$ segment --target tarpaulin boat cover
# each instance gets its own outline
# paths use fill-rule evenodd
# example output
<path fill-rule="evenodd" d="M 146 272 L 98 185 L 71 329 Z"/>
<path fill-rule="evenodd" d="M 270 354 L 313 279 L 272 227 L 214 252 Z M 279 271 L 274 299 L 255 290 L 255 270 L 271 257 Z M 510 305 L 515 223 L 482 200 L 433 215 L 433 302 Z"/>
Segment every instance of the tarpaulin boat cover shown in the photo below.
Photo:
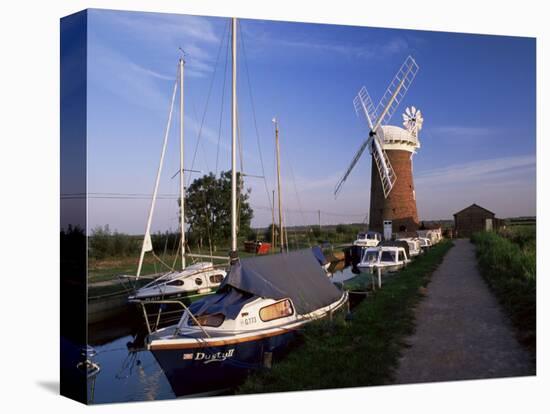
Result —
<path fill-rule="evenodd" d="M 195 315 L 222 313 L 230 318 L 235 318 L 244 304 L 258 297 L 271 298 L 277 300 L 285 298 L 291 299 L 298 314 L 306 314 L 329 305 L 337 301 L 343 294 L 333 285 L 319 264 L 311 249 L 307 249 L 286 253 L 246 258 L 232 265 L 231 269 L 221 285 L 217 294 L 193 304 L 190 309 Z"/>
<path fill-rule="evenodd" d="M 327 264 L 328 262 L 322 250 L 319 246 L 313 246 L 312 249 L 312 251 L 318 262 L 323 266 Z"/>
<path fill-rule="evenodd" d="M 190 305 L 189 309 L 193 315 L 198 316 L 209 314 L 215 314 L 219 313 L 223 314 L 230 319 L 235 319 L 238 315 L 245 304 L 256 299 L 258 297 L 251 294 L 235 290 L 235 289 L 221 289 L 216 294 L 208 296 L 201 300 L 195 302 Z"/>

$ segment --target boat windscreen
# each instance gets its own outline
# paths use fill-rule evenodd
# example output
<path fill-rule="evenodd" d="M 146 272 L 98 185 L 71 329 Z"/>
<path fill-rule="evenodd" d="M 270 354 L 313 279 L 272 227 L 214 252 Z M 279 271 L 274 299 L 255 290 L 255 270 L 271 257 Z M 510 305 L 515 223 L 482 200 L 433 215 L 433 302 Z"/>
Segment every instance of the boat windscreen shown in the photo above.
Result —
<path fill-rule="evenodd" d="M 378 256 L 378 251 L 368 251 L 365 253 L 364 260 L 367 262 L 373 262 L 377 260 Z"/>
<path fill-rule="evenodd" d="M 382 251 L 381 260 L 383 262 L 395 262 L 395 252 L 387 251 Z"/>

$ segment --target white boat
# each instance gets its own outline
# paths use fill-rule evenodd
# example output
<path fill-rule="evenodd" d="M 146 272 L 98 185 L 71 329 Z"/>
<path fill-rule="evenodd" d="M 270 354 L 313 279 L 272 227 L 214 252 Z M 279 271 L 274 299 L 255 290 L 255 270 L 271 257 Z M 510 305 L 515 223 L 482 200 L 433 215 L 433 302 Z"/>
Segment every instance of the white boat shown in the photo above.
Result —
<path fill-rule="evenodd" d="M 429 239 L 431 243 L 431 245 L 434 245 L 438 243 L 442 240 L 442 231 L 440 227 L 437 228 L 418 230 L 417 231 L 418 236 L 421 237 Z"/>
<path fill-rule="evenodd" d="M 396 239 L 400 241 L 404 241 L 408 244 L 409 248 L 409 256 L 413 257 L 417 256 L 422 253 L 421 244 L 420 240 L 418 238 L 414 238 L 410 237 L 412 238 L 404 238 Z"/>
<path fill-rule="evenodd" d="M 420 237 L 417 239 L 419 239 L 422 251 L 423 250 L 428 250 L 432 245 L 431 239 L 424 237 Z"/>
<path fill-rule="evenodd" d="M 186 267 L 185 270 L 169 272 L 164 274 L 145 285 L 128 298 L 129 302 L 134 303 L 138 303 L 142 301 L 156 301 L 166 299 L 177 299 L 188 298 L 192 300 L 211 292 L 217 288 L 221 283 L 226 275 L 226 271 L 215 267 L 211 262 L 201 262 Z"/>
<path fill-rule="evenodd" d="M 132 303 L 149 302 L 153 300 L 166 300 L 188 298 L 195 300 L 200 296 L 212 293 L 220 285 L 227 273 L 224 269 L 215 268 L 211 262 L 198 262 L 186 267 L 185 218 L 185 174 L 183 153 L 184 149 L 184 140 L 183 133 L 184 117 L 183 110 L 184 106 L 183 99 L 184 70 L 185 62 L 181 57 L 178 63 L 178 78 L 175 82 L 173 90 L 169 115 L 165 133 L 161 155 L 143 241 L 136 276 L 121 276 L 135 283 L 140 278 L 145 254 L 154 250 L 151 238 L 151 226 L 169 136 L 176 95 L 179 87 L 180 131 L 180 159 L 179 178 L 180 202 L 179 221 L 180 241 L 176 255 L 181 254 L 181 269 L 172 269 L 156 278 L 151 282 L 135 290 L 127 299 Z M 161 265 L 167 266 L 162 260 Z"/>
<path fill-rule="evenodd" d="M 382 240 L 382 236 L 379 232 L 369 231 L 367 232 L 362 232 L 357 234 L 357 239 L 352 244 L 356 246 L 367 247 L 376 247 Z"/>
<path fill-rule="evenodd" d="M 395 271 L 405 266 L 410 260 L 407 256 L 406 248 L 395 246 L 379 246 L 374 248 L 368 248 L 364 249 L 361 259 L 357 266 L 358 268 L 372 271 L 378 268 L 390 272 Z"/>
<path fill-rule="evenodd" d="M 251 369 L 260 368 L 285 349 L 298 330 L 314 320 L 326 317 L 343 308 L 349 298 L 347 292 L 339 290 L 327 277 L 313 251 L 309 249 L 289 252 L 284 250 L 281 238 L 281 253 L 239 259 L 237 248 L 237 180 L 236 170 L 237 102 L 236 96 L 237 20 L 232 18 L 232 181 L 230 270 L 217 292 L 190 305 L 177 324 L 150 332 L 147 338 L 147 348 L 151 351 L 166 375 L 175 395 L 194 395 L 217 389 L 223 389 L 245 377 Z"/>

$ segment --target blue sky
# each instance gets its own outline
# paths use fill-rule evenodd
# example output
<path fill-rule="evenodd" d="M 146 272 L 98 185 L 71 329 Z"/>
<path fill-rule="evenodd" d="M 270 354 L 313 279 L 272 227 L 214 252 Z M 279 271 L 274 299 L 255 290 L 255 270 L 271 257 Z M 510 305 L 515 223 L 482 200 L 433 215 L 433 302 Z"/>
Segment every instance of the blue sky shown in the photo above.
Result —
<path fill-rule="evenodd" d="M 494 211 L 499 217 L 535 215 L 536 88 L 535 81 L 535 39 L 524 38 L 250 20 L 238 20 L 245 51 L 239 41 L 238 97 L 244 172 L 260 176 L 262 172 L 250 96 L 251 91 L 269 192 L 275 187 L 274 133 L 271 118 L 276 115 L 280 124 L 285 213 L 287 224 L 317 223 L 317 209 L 322 210 L 322 223 L 359 222 L 368 214 L 370 181 L 370 157 L 364 155 L 335 201 L 332 191 L 368 131 L 364 121 L 356 116 L 351 101 L 364 84 L 376 104 L 406 56 L 412 54 L 420 66 L 419 73 L 391 123 L 400 125 L 400 113 L 410 104 L 422 109 L 425 121 L 420 136 L 422 146 L 414 158 L 414 177 L 420 219 L 450 219 L 453 213 L 474 202 Z M 91 10 L 88 25 L 88 192 L 93 193 L 152 193 L 176 70 L 179 45 L 186 51 L 185 108 L 186 166 L 203 172 L 227 170 L 230 164 L 230 77 L 229 68 L 222 102 L 229 19 L 178 15 Z M 89 226 L 106 225 L 128 233 L 143 233 L 149 204 L 148 200 L 91 198 L 89 202 Z M 254 225 L 265 225 L 272 220 L 263 179 L 247 178 L 246 185 L 252 189 L 251 203 L 255 210 Z M 169 179 L 178 168 L 177 121 L 173 126 L 160 192 L 164 194 L 177 194 L 178 181 Z M 161 230 L 177 227 L 177 206 L 175 200 L 159 200 L 152 229 Z M 204 115 L 201 138 L 193 162 L 199 128 Z M 207 106 L 207 97 L 212 82 L 212 92 Z"/>

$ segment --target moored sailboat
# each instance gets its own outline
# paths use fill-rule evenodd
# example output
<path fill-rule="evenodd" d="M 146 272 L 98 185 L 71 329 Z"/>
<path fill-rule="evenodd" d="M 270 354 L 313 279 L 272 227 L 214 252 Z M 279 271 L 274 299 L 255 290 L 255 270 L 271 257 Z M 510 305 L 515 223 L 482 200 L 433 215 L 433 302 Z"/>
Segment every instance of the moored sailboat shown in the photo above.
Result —
<path fill-rule="evenodd" d="M 222 389 L 246 376 L 249 370 L 261 367 L 266 358 L 275 358 L 286 349 L 289 343 L 303 326 L 314 320 L 326 317 L 343 308 L 347 302 L 348 294 L 337 289 L 326 276 L 310 249 L 287 253 L 243 259 L 233 264 L 227 277 L 217 293 L 192 304 L 182 317 L 178 324 L 158 330 L 149 335 L 147 348 L 153 353 L 166 375 L 176 395 L 194 394 L 214 389 Z"/>
<path fill-rule="evenodd" d="M 178 74 L 173 91 L 170 110 L 159 164 L 145 232 L 136 275 L 124 277 L 135 282 L 140 278 L 146 252 L 153 252 L 153 246 L 151 238 L 151 227 L 168 140 L 177 89 L 179 84 L 180 98 L 179 106 L 180 112 L 180 123 L 179 127 L 180 145 L 180 154 L 179 183 L 180 205 L 179 218 L 180 242 L 177 250 L 180 255 L 181 269 L 172 268 L 145 285 L 135 290 L 127 299 L 132 303 L 140 303 L 163 300 L 183 300 L 189 302 L 211 293 L 218 288 L 226 275 L 226 270 L 214 266 L 212 262 L 198 262 L 186 267 L 185 216 L 185 188 L 184 145 L 184 74 L 185 61 L 182 56 L 178 63 Z"/>

